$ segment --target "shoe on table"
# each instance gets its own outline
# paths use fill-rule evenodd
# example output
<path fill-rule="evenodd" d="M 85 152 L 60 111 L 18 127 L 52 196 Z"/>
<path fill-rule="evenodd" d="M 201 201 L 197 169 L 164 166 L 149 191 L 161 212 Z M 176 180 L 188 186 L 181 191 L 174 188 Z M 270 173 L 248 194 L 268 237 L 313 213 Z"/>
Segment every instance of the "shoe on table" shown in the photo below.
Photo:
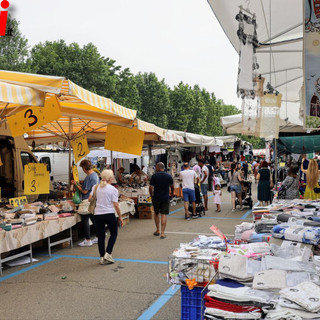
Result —
<path fill-rule="evenodd" d="M 90 240 L 86 240 L 85 238 L 85 240 L 79 243 L 78 245 L 82 247 L 89 247 L 93 245 L 93 242 Z"/>
<path fill-rule="evenodd" d="M 97 244 L 98 242 L 98 238 L 96 237 L 90 241 L 92 241 L 92 244 Z"/>
<path fill-rule="evenodd" d="M 113 263 L 116 261 L 112 258 L 111 254 L 107 253 L 104 255 L 104 260 L 109 263 Z"/>

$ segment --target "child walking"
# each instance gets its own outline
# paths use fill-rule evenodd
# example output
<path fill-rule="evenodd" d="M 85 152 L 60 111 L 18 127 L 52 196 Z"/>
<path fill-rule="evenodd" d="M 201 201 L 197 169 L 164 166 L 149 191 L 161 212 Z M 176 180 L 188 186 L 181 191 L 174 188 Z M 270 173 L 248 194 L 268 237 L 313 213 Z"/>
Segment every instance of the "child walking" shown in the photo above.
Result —
<path fill-rule="evenodd" d="M 221 212 L 221 200 L 222 192 L 220 184 L 216 184 L 215 186 L 214 195 L 214 203 L 215 203 L 217 208 L 216 211 L 217 212 Z"/>

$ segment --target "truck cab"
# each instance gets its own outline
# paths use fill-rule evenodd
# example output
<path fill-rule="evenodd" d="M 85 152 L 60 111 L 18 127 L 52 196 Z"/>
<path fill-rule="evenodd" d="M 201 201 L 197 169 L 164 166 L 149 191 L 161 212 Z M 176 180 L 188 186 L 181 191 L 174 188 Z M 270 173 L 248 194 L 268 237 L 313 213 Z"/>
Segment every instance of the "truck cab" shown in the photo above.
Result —
<path fill-rule="evenodd" d="M 1 160 L 0 165 L 0 179 L 1 197 L 8 198 L 19 197 L 24 195 L 24 165 L 31 163 L 36 163 L 38 162 L 22 136 L 16 137 L 12 137 L 9 129 L 7 125 L 4 123 L 0 125 L 0 156 Z M 38 196 L 27 196 L 28 201 L 34 201 Z"/>

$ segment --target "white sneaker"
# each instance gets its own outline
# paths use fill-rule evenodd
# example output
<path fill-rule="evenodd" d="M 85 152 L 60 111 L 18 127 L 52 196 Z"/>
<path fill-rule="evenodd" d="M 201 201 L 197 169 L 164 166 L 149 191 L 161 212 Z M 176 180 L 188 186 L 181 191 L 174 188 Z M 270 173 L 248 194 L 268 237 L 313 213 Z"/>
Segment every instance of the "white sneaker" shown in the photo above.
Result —
<path fill-rule="evenodd" d="M 85 238 L 85 240 L 79 243 L 78 245 L 82 247 L 89 247 L 93 245 L 93 242 L 90 240 L 86 240 Z"/>
<path fill-rule="evenodd" d="M 115 261 L 110 254 L 106 253 L 104 256 L 104 260 L 110 263 L 114 263 Z"/>
<path fill-rule="evenodd" d="M 237 209 L 232 209 L 232 212 L 235 212 L 236 210 Z"/>
<path fill-rule="evenodd" d="M 241 208 L 241 211 L 245 209 L 243 205 Z"/>
<path fill-rule="evenodd" d="M 101 257 L 100 260 L 99 264 L 102 265 L 106 264 L 105 263 L 105 261 L 103 257 Z"/>
<path fill-rule="evenodd" d="M 91 239 L 92 243 L 93 244 L 97 244 L 98 243 L 98 239 L 96 236 L 92 241 Z"/>

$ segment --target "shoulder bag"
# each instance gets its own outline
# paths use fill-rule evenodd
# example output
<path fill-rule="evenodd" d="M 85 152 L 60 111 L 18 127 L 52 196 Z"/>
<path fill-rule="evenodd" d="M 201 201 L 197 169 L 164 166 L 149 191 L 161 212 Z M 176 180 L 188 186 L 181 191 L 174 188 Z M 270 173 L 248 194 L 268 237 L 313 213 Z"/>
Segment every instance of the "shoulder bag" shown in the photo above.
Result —
<path fill-rule="evenodd" d="M 279 191 L 278 192 L 278 198 L 281 199 L 285 199 L 286 197 L 286 191 L 291 187 L 295 180 L 295 178 L 293 178 L 293 180 L 291 184 L 287 187 L 285 186 L 281 187 Z"/>
<path fill-rule="evenodd" d="M 99 185 L 100 184 L 97 184 L 94 189 L 93 195 L 90 201 L 89 207 L 88 210 L 89 213 L 94 214 L 94 212 L 96 205 L 96 199 L 97 201 L 96 195 L 97 189 Z"/>

